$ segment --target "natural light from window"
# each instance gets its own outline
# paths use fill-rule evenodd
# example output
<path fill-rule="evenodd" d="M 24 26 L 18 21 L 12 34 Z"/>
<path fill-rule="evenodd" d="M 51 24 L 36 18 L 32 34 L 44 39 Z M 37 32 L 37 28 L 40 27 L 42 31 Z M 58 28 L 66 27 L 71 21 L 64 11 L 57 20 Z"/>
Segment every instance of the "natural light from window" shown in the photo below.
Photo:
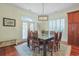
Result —
<path fill-rule="evenodd" d="M 62 31 L 60 32 L 64 31 L 65 25 L 65 19 L 57 19 L 53 20 L 49 20 L 49 31 L 55 31 L 59 32 Z"/>

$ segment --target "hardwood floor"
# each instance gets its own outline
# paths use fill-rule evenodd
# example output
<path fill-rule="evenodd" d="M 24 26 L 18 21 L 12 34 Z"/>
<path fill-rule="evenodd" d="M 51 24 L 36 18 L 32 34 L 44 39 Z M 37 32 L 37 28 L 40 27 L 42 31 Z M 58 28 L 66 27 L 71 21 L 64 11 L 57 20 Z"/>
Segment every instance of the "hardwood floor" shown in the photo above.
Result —
<path fill-rule="evenodd" d="M 0 48 L 0 56 L 20 56 L 20 54 L 18 53 L 18 51 L 16 50 L 15 45 L 12 45 L 12 46 L 7 46 L 7 47 Z M 73 46 L 71 47 L 71 53 L 70 53 L 70 56 L 79 56 L 79 47 L 78 46 Z M 30 51 L 27 48 L 26 44 L 23 43 L 24 44 L 16 45 L 19 46 L 17 47 L 19 49 L 18 47 L 21 47 L 22 48 L 21 50 L 23 49 L 23 51 L 19 51 L 20 52 L 22 53 L 24 51 L 25 52 L 25 51 Z M 29 54 L 28 52 L 27 53 L 26 55 Z M 64 49 L 62 48 L 62 49 Z M 22 46 L 21 45 L 22 45 Z M 24 45 L 24 46 L 23 45 Z M 23 47 L 22 47 L 23 46 Z"/>
<path fill-rule="evenodd" d="M 79 56 L 79 46 L 72 46 L 71 49 L 71 54 L 69 55 L 74 56 Z"/>
<path fill-rule="evenodd" d="M 0 48 L 0 56 L 18 56 L 19 55 L 18 52 L 17 52 L 15 47 L 14 46 L 13 44 L 12 46 L 8 46 L 6 47 Z"/>

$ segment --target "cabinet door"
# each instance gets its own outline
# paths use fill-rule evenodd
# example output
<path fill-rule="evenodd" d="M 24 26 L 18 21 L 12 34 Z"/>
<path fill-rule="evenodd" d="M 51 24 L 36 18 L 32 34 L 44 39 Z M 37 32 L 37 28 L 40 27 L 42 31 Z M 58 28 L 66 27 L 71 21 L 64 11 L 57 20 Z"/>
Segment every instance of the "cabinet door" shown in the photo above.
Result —
<path fill-rule="evenodd" d="M 73 25 L 74 24 L 68 24 L 68 44 L 72 44 L 71 45 L 73 44 L 74 36 Z"/>
<path fill-rule="evenodd" d="M 73 13 L 69 13 L 68 16 L 68 23 L 72 23 L 73 21 Z"/>
<path fill-rule="evenodd" d="M 5 56 L 5 49 L 4 48 L 0 48 L 0 56 Z"/>
<path fill-rule="evenodd" d="M 75 45 L 79 46 L 79 24 L 77 23 L 75 23 L 74 26 L 74 37 L 75 37 L 74 41 L 74 45 Z"/>
<path fill-rule="evenodd" d="M 73 12 L 68 14 L 68 43 L 72 45 L 78 45 L 79 47 L 79 11 L 75 12 Z"/>
<path fill-rule="evenodd" d="M 73 22 L 75 23 L 79 23 L 79 12 L 74 12 L 73 17 Z"/>

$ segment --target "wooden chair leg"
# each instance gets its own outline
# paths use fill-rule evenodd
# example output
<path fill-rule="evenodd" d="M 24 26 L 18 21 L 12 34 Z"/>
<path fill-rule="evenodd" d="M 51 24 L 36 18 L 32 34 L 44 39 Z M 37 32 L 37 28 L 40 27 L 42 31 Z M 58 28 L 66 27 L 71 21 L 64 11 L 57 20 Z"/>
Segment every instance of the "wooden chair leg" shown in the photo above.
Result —
<path fill-rule="evenodd" d="M 54 50 L 52 46 L 51 56 L 53 56 L 53 50 Z"/>
<path fill-rule="evenodd" d="M 38 47 L 38 53 L 40 53 L 40 47 Z"/>
<path fill-rule="evenodd" d="M 51 50 L 51 57 L 53 55 Z"/>
<path fill-rule="evenodd" d="M 56 51 L 59 51 L 60 47 L 60 43 L 57 43 L 56 47 Z"/>
<path fill-rule="evenodd" d="M 59 50 L 60 48 L 60 42 L 59 44 Z"/>
<path fill-rule="evenodd" d="M 54 46 L 54 52 L 56 52 L 56 46 Z"/>
<path fill-rule="evenodd" d="M 33 43 L 32 46 L 32 50 L 35 51 L 35 48 Z"/>
<path fill-rule="evenodd" d="M 57 47 L 56 45 L 57 48 L 56 48 L 58 52 L 59 47 L 57 43 Z"/>

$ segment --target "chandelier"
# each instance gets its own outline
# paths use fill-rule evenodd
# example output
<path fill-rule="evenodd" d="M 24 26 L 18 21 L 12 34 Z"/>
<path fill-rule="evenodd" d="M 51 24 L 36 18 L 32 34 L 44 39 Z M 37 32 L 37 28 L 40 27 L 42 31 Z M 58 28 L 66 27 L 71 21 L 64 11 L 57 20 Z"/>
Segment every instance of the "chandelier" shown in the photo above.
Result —
<path fill-rule="evenodd" d="M 42 14 L 38 16 L 38 20 L 41 21 L 47 21 L 48 20 L 48 16 L 44 14 L 46 13 L 44 13 L 45 11 L 45 6 L 43 2 L 42 4 Z"/>

